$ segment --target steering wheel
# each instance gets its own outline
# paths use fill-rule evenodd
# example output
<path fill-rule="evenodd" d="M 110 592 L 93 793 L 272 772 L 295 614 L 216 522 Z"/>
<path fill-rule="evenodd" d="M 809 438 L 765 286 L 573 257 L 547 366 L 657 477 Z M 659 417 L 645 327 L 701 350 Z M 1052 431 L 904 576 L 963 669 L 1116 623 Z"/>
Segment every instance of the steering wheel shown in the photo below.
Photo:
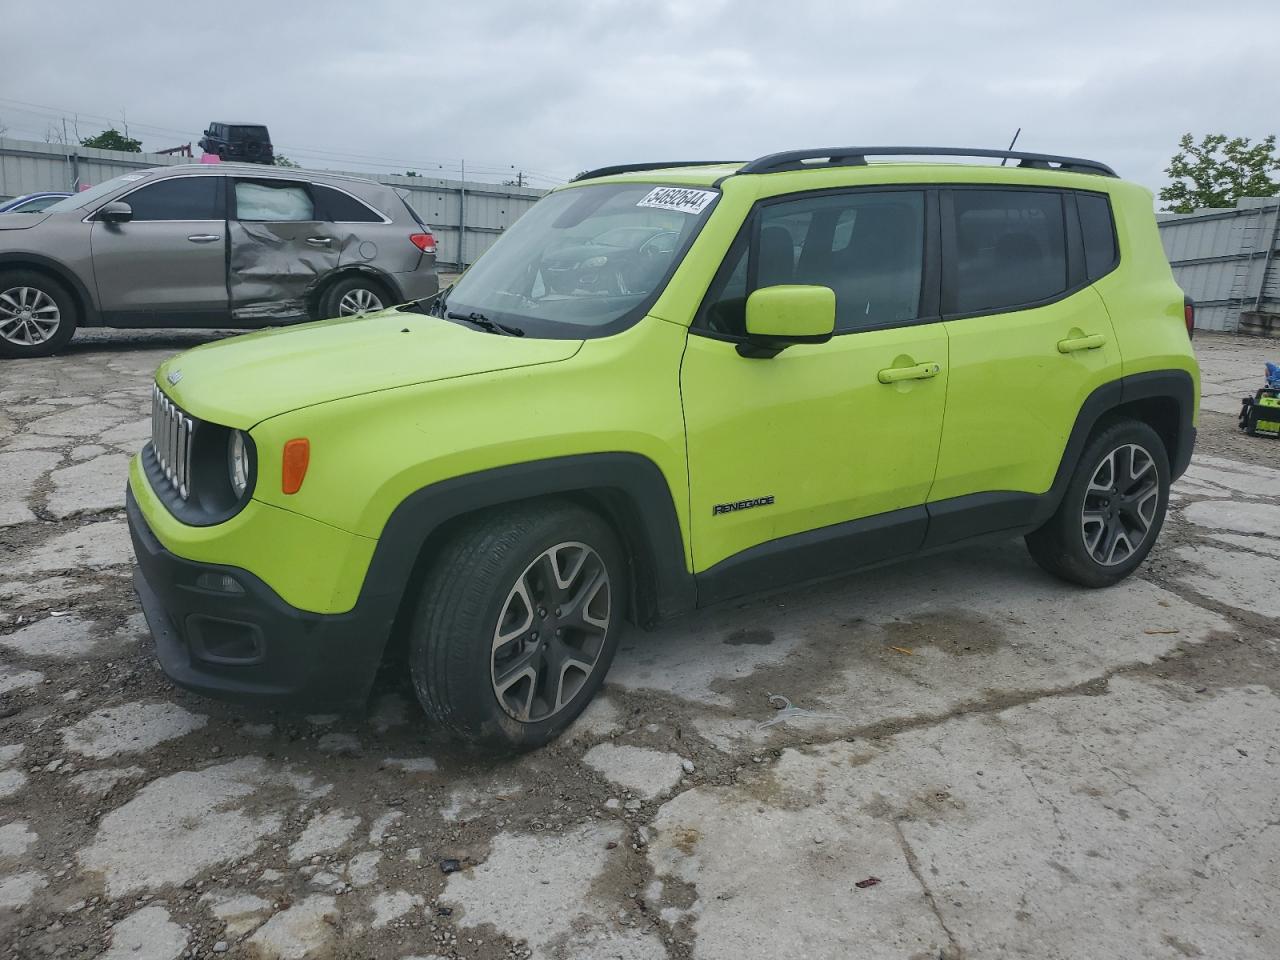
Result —
<path fill-rule="evenodd" d="M 664 231 L 655 234 L 644 241 L 641 245 L 638 252 L 642 255 L 652 257 L 673 254 L 675 247 L 675 242 L 678 235 L 673 231 Z M 670 245 L 663 250 L 658 244 L 666 240 Z"/>

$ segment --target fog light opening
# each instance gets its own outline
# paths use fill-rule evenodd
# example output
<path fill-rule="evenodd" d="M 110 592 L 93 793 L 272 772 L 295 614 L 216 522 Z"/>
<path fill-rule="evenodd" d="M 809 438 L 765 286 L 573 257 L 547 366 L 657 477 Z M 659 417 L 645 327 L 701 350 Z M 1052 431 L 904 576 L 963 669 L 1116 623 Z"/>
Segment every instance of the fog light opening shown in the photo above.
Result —
<path fill-rule="evenodd" d="M 214 592 L 238 595 L 245 593 L 244 587 L 230 575 L 219 573 L 212 573 L 206 572 L 198 576 L 195 584 L 198 588 Z"/>

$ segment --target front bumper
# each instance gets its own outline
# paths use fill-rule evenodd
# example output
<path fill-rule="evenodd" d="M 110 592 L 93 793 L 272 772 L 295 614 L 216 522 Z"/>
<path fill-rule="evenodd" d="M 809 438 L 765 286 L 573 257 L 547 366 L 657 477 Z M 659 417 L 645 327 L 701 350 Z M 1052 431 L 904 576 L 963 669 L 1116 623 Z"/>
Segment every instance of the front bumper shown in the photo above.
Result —
<path fill-rule="evenodd" d="M 125 503 L 136 560 L 134 583 L 163 669 L 176 685 L 210 697 L 246 703 L 297 708 L 339 708 L 364 703 L 378 667 L 394 622 L 394 604 L 369 600 L 342 614 L 318 614 L 293 608 L 257 576 L 236 567 L 186 560 L 165 549 L 151 531 L 130 489 Z M 232 578 L 243 592 L 227 592 L 216 585 L 224 577 Z"/>

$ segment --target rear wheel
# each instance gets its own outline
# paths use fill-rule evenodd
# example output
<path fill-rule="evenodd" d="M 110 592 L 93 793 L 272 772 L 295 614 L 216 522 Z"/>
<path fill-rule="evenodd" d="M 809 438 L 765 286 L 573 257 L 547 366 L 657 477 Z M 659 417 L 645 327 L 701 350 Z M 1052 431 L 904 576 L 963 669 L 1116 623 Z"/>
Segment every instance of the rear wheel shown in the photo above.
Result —
<path fill-rule="evenodd" d="M 23 270 L 0 272 L 0 357 L 19 358 L 48 356 L 65 346 L 74 333 L 78 319 L 75 301 L 68 290 L 60 283 L 42 273 Z"/>
<path fill-rule="evenodd" d="M 532 748 L 546 743 L 563 731 L 590 701 L 603 681 L 616 649 L 625 602 L 625 564 L 616 536 L 600 517 L 571 503 L 548 503 L 500 510 L 461 530 L 440 554 L 425 579 L 410 638 L 411 671 L 416 692 L 428 716 L 460 739 L 508 748 Z"/>
<path fill-rule="evenodd" d="M 1170 474 L 1167 453 L 1159 435 L 1148 424 L 1125 419 L 1106 426 L 1086 446 L 1056 513 L 1045 525 L 1025 538 L 1030 554 L 1045 569 L 1066 580 L 1088 587 L 1104 587 L 1121 581 L 1142 563 L 1159 535 L 1167 509 Z"/>
<path fill-rule="evenodd" d="M 393 305 L 392 298 L 383 285 L 374 279 L 361 276 L 343 278 L 330 285 L 321 299 L 320 318 L 325 318 L 358 316 L 379 311 Z"/>

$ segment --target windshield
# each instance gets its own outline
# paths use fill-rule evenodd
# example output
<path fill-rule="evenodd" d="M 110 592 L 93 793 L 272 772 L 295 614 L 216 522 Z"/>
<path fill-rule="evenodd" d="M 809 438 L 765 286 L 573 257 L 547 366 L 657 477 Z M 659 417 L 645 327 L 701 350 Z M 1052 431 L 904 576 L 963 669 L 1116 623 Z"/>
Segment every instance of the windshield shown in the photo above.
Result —
<path fill-rule="evenodd" d="M 529 321 L 592 327 L 604 326 L 652 303 L 719 196 L 715 190 L 627 183 L 576 187 L 552 193 L 535 204 L 465 273 L 446 297 L 450 314 L 481 314 L 489 319 L 522 327 Z"/>
<path fill-rule="evenodd" d="M 136 173 L 122 175 L 65 198 L 47 208 L 47 212 L 58 212 L 78 209 L 131 183 L 143 179 L 145 175 Z"/>

